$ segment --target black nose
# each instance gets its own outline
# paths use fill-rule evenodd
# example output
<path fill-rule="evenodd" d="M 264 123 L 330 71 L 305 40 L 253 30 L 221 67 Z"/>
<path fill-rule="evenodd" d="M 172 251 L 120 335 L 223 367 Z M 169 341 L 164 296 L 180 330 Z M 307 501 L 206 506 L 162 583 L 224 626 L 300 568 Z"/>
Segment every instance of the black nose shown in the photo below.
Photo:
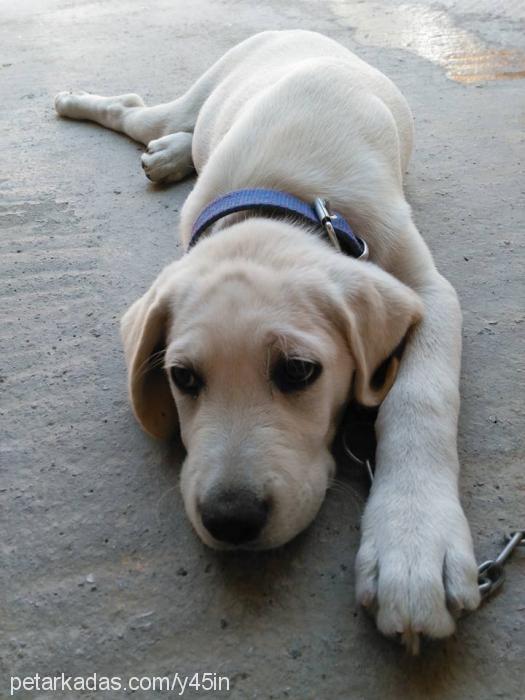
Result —
<path fill-rule="evenodd" d="M 245 490 L 233 491 L 212 492 L 200 505 L 201 517 L 204 526 L 216 540 L 230 544 L 239 545 L 256 539 L 267 522 L 269 507 L 268 501 L 259 498 L 251 492 Z"/>

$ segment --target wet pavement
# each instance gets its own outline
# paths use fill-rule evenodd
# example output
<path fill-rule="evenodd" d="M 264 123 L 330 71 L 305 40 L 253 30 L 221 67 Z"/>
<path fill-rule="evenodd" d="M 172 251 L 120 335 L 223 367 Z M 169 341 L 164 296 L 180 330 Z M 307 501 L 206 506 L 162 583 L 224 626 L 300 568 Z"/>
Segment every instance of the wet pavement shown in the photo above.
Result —
<path fill-rule="evenodd" d="M 524 525 L 523 296 L 523 134 L 525 42 L 523 3 L 511 1 L 369 2 L 294 0 L 288 3 L 221 0 L 216 2 L 168 0 L 150 3 L 23 0 L 0 8 L 0 76 L 3 100 L 0 116 L 3 150 L 0 184 L 2 323 L 0 327 L 2 410 L 0 505 L 0 699 L 9 695 L 9 675 L 53 674 L 114 676 L 213 673 L 230 678 L 230 691 L 187 690 L 184 697 L 285 698 L 296 700 L 443 698 L 454 700 L 523 697 L 524 556 L 514 555 L 502 593 L 479 611 L 460 622 L 457 636 L 443 644 L 430 644 L 416 660 L 376 632 L 370 620 L 355 608 L 353 566 L 366 487 L 364 478 L 342 461 L 338 480 L 314 526 L 282 551 L 228 557 L 208 550 L 196 538 L 184 514 L 177 484 L 181 446 L 156 443 L 140 432 L 127 403 L 118 318 L 167 261 L 180 254 L 176 218 L 192 182 L 162 189 L 147 183 L 140 168 L 140 146 L 95 125 L 57 120 L 51 105 L 55 92 L 78 87 L 105 95 L 136 91 L 152 104 L 176 96 L 229 47 L 261 29 L 302 27 L 327 33 L 391 76 L 408 98 L 416 118 L 416 148 L 406 182 L 417 223 L 443 271 L 459 292 L 464 314 L 464 352 L 460 438 L 462 494 L 480 560 L 496 554 L 504 531 Z M 125 692 L 73 691 L 56 697 L 120 698 Z M 53 694 L 21 690 L 15 698 L 46 698 Z M 153 693 L 139 690 L 132 697 L 151 698 Z"/>

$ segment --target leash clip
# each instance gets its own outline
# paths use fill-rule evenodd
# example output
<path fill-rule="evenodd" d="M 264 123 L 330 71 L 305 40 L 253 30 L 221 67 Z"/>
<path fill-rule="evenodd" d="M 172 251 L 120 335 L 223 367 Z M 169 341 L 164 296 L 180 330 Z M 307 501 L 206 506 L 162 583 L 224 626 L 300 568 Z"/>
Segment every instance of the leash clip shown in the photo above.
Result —
<path fill-rule="evenodd" d="M 320 222 L 327 234 L 331 242 L 338 252 L 342 252 L 342 250 L 332 223 L 332 220 L 338 218 L 330 212 L 328 200 L 318 197 L 314 200 L 313 204 L 315 212 Z"/>

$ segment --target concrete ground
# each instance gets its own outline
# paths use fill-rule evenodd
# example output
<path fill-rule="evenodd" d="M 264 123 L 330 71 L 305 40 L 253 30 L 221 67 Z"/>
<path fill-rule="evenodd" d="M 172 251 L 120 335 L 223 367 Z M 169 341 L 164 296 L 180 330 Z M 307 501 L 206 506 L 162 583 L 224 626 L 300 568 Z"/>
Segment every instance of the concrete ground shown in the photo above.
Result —
<path fill-rule="evenodd" d="M 416 220 L 440 266 L 458 290 L 464 310 L 463 401 L 459 441 L 462 464 L 461 488 L 479 559 L 497 554 L 503 532 L 524 525 L 523 296 L 523 141 L 522 131 L 525 35 L 519 1 L 445 0 L 438 5 L 416 0 L 410 3 L 296 0 L 200 0 L 188 1 L 3 0 L 0 6 L 0 73 L 2 101 L 1 234 L 2 323 L 0 327 L 2 396 L 0 698 L 9 696 L 9 675 L 94 674 L 114 676 L 210 673 L 230 677 L 230 692 L 187 691 L 185 697 L 286 698 L 297 700 L 443 698 L 454 700 L 524 697 L 523 653 L 525 606 L 523 552 L 514 555 L 502 594 L 460 623 L 455 639 L 427 646 L 416 660 L 376 632 L 371 621 L 355 609 L 353 565 L 365 488 L 355 468 L 341 464 L 341 487 L 330 493 L 319 517 L 309 531 L 282 550 L 256 555 L 222 556 L 202 546 L 184 515 L 177 484 L 180 448 L 150 441 L 134 422 L 126 397 L 125 374 L 117 322 L 125 307 L 147 288 L 160 268 L 181 251 L 177 241 L 177 216 L 192 181 L 162 190 L 147 183 L 139 166 L 140 146 L 95 125 L 56 119 L 51 104 L 56 91 L 78 87 L 105 95 L 136 91 L 151 103 L 173 98 L 230 46 L 261 29 L 303 27 L 326 32 L 387 73 L 404 91 L 416 115 L 417 145 L 406 183 Z M 118 698 L 125 692 L 71 692 L 55 697 Z M 17 698 L 46 698 L 53 694 L 27 690 Z M 140 690 L 135 698 L 157 697 Z"/>

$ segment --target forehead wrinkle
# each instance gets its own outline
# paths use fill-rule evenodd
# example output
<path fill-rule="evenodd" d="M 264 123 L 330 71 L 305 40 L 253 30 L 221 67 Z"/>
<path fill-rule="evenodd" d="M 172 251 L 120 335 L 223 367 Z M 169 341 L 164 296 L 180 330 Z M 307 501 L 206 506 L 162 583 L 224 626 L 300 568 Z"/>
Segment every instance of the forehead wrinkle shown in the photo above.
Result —
<path fill-rule="evenodd" d="M 322 358 L 330 354 L 330 344 L 326 342 L 326 338 L 322 335 L 311 330 L 307 331 L 300 328 L 295 328 L 289 324 L 275 325 L 268 333 L 268 345 L 274 346 L 285 356 L 295 356 L 313 360 Z"/>
<path fill-rule="evenodd" d="M 220 321 L 214 316 L 196 320 L 186 327 L 181 336 L 176 336 L 176 326 L 171 330 L 166 353 L 166 365 L 168 366 L 178 359 L 203 367 L 208 365 L 217 364 L 217 358 L 224 358 L 223 366 L 239 363 L 249 357 L 254 358 L 263 348 L 263 344 L 259 330 L 263 318 L 258 314 L 243 314 L 242 319 L 235 315 L 225 321 Z"/>
<path fill-rule="evenodd" d="M 301 329 L 284 323 L 272 324 L 261 314 L 250 314 L 249 318 L 235 319 L 230 323 L 220 325 L 216 322 L 209 323 L 205 321 L 194 322 L 180 337 L 176 338 L 168 345 L 165 364 L 169 366 L 177 360 L 203 368 L 216 364 L 219 357 L 223 368 L 259 364 L 267 368 L 276 352 L 287 357 L 295 357 L 312 361 L 330 361 L 335 354 L 336 348 L 325 334 Z"/>
<path fill-rule="evenodd" d="M 276 286 L 274 271 L 269 268 L 252 261 L 238 260 L 234 262 L 230 261 L 219 262 L 215 268 L 209 270 L 200 278 L 198 294 L 190 296 L 193 304 L 207 304 L 217 299 L 221 300 L 229 297 L 230 303 L 237 300 L 244 302 L 248 291 L 261 301 L 270 301 Z"/>

